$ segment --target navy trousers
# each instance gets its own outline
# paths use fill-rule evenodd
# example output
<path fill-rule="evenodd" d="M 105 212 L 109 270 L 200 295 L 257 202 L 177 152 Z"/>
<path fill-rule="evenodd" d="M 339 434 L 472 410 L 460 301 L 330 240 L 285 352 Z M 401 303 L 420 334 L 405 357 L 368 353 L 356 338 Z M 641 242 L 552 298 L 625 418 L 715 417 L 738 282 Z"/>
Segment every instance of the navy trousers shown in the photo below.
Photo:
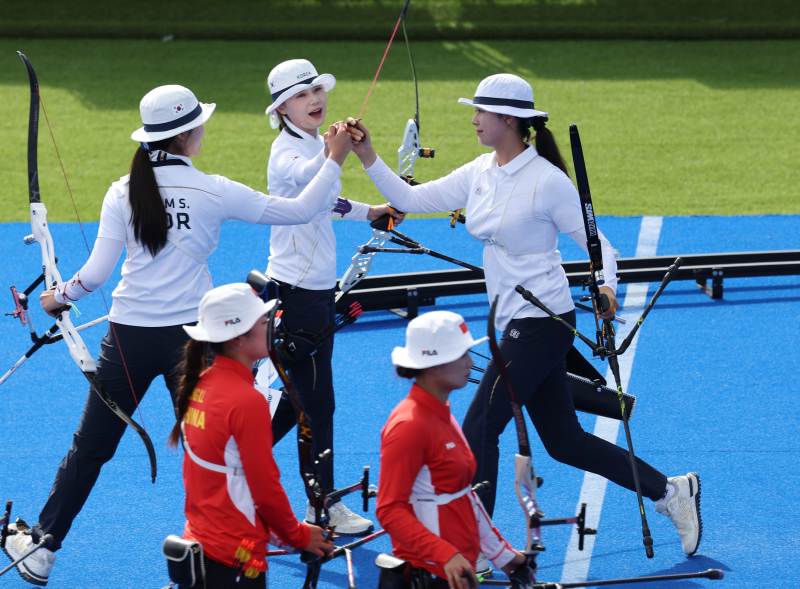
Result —
<path fill-rule="evenodd" d="M 50 494 L 40 514 L 38 523 L 32 528 L 35 542 L 46 533 L 53 535 L 54 541 L 48 548 L 53 551 L 58 550 L 69 531 L 73 521 L 82 508 L 100 474 L 102 466 L 113 457 L 127 426 L 100 398 L 90 387 L 78 430 L 74 434 L 71 448 L 59 466 Z M 178 385 L 177 367 L 183 356 L 183 347 L 189 337 L 180 325 L 164 327 L 141 327 L 113 324 L 103 338 L 97 368 L 98 378 L 121 409 L 130 416 L 134 414 L 137 405 L 128 380 L 129 373 L 137 399 L 140 403 L 153 380 L 159 376 L 163 376 L 174 403 Z M 140 468 L 149 469 L 145 453 Z"/>
<path fill-rule="evenodd" d="M 316 455 L 328 449 L 333 450 L 334 417 L 335 404 L 332 371 L 333 335 L 320 345 L 315 354 L 299 361 L 289 370 L 288 375 L 297 392 L 310 419 Z M 289 332 L 303 331 L 314 334 L 318 332 L 335 319 L 335 289 L 323 290 L 310 290 L 283 284 L 279 287 L 283 312 L 282 319 Z M 296 415 L 289 399 L 283 399 L 279 404 L 272 421 L 274 445 L 296 427 Z M 328 491 L 334 490 L 334 478 L 333 459 L 319 467 L 324 489 Z"/>
<path fill-rule="evenodd" d="M 627 489 L 634 490 L 633 476 L 627 449 L 608 442 L 583 430 L 576 416 L 571 390 L 567 379 L 565 358 L 575 337 L 554 319 L 547 317 L 514 319 L 510 322 L 498 345 L 521 404 L 525 407 L 548 454 L 557 461 L 597 474 Z M 498 440 L 513 416 L 507 393 L 500 380 L 494 362 L 490 361 L 465 417 L 463 430 L 478 463 L 474 484 L 488 479 L 492 486 L 482 497 L 485 508 L 492 515 L 495 502 L 499 455 Z M 637 457 L 638 474 L 643 495 L 655 501 L 662 497 L 666 488 L 667 477 Z M 575 311 L 559 315 L 566 322 L 575 325 Z"/>

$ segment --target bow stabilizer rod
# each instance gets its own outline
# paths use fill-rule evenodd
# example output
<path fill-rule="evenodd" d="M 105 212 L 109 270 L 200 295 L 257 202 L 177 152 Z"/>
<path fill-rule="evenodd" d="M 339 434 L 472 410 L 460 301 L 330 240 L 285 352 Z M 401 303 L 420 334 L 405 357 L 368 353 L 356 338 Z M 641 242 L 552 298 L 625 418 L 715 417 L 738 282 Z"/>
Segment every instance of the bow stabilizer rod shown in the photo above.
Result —
<path fill-rule="evenodd" d="M 582 582 L 551 583 L 547 582 L 537 582 L 526 589 L 572 589 L 576 588 L 650 582 L 663 581 L 673 581 L 691 579 L 704 578 L 712 580 L 722 580 L 724 577 L 724 572 L 719 569 L 708 569 L 707 571 L 666 575 L 600 580 L 589 580 Z M 519 585 L 513 585 L 510 581 L 492 580 L 482 580 L 480 585 L 503 586 L 515 588 L 519 588 Z"/>

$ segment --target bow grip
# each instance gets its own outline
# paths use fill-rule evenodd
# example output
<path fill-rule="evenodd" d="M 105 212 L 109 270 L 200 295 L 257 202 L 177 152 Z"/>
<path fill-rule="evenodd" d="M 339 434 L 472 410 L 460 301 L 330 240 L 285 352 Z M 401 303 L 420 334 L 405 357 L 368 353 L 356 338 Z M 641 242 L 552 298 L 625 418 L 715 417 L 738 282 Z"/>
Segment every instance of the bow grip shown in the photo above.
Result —
<path fill-rule="evenodd" d="M 601 311 L 601 313 L 605 313 L 609 309 L 610 305 L 608 297 L 606 294 L 600 294 L 599 297 L 599 301 L 598 301 Z"/>
<path fill-rule="evenodd" d="M 391 231 L 394 227 L 394 219 L 391 214 L 387 213 L 376 219 L 370 223 L 371 228 L 381 231 Z M 400 214 L 404 214 L 403 212 L 391 207 L 390 208 L 391 210 L 399 213 Z"/>

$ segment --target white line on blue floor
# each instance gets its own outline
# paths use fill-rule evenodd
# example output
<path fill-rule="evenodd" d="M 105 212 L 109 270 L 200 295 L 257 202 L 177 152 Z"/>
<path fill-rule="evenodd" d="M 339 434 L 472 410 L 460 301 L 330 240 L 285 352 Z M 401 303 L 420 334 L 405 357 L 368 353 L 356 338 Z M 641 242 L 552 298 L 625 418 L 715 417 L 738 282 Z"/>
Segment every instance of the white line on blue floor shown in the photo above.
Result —
<path fill-rule="evenodd" d="M 578 534 L 573 530 L 568 546 L 560 582 L 584 582 L 587 578 L 596 536 L 585 536 L 583 552 L 578 550 Z M 576 510 L 580 510 L 581 503 L 587 503 L 587 527 L 598 528 L 608 479 L 586 471 L 584 478 Z M 630 284 L 620 305 L 622 312 L 619 314 L 627 320 L 626 325 L 616 325 L 618 341 L 622 341 L 628 334 L 643 310 L 647 301 L 648 284 Z M 663 219 L 659 216 L 646 216 L 642 218 L 635 257 L 655 257 Z M 639 334 L 637 333 L 625 354 L 619 357 L 620 371 L 623 389 L 627 393 Z M 593 434 L 612 443 L 616 443 L 620 424 L 619 420 L 597 417 Z M 612 371 L 607 369 L 606 380 L 610 383 L 614 382 Z"/>

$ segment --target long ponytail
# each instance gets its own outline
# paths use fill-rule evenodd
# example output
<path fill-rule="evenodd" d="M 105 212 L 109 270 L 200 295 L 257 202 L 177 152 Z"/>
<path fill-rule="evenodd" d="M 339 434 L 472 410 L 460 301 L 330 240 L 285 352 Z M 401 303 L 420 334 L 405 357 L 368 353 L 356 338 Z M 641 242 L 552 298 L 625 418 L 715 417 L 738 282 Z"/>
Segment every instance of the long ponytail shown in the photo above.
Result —
<path fill-rule="evenodd" d="M 132 222 L 135 239 L 150 252 L 153 257 L 166 245 L 168 227 L 166 209 L 152 167 L 150 159 L 150 151 L 159 150 L 165 150 L 169 148 L 174 138 L 170 138 L 148 144 L 149 150 L 143 148 L 137 149 L 132 161 L 130 173 L 129 188 L 129 200 L 132 211 Z"/>
<path fill-rule="evenodd" d="M 569 174 L 566 163 L 550 130 L 546 128 L 547 117 L 535 117 L 531 119 L 518 119 L 519 123 L 519 131 L 524 140 L 528 141 L 531 136 L 530 128 L 532 127 L 535 133 L 534 140 L 534 145 L 538 154 L 542 156 L 568 176 Z"/>
<path fill-rule="evenodd" d="M 191 339 L 184 345 L 184 358 L 175 372 L 180 375 L 180 381 L 175 406 L 176 422 L 167 441 L 167 446 L 176 448 L 181 437 L 181 430 L 180 426 L 188 409 L 190 398 L 199 381 L 202 374 L 212 363 L 214 354 L 221 354 L 223 350 L 223 343 L 209 343 Z"/>

